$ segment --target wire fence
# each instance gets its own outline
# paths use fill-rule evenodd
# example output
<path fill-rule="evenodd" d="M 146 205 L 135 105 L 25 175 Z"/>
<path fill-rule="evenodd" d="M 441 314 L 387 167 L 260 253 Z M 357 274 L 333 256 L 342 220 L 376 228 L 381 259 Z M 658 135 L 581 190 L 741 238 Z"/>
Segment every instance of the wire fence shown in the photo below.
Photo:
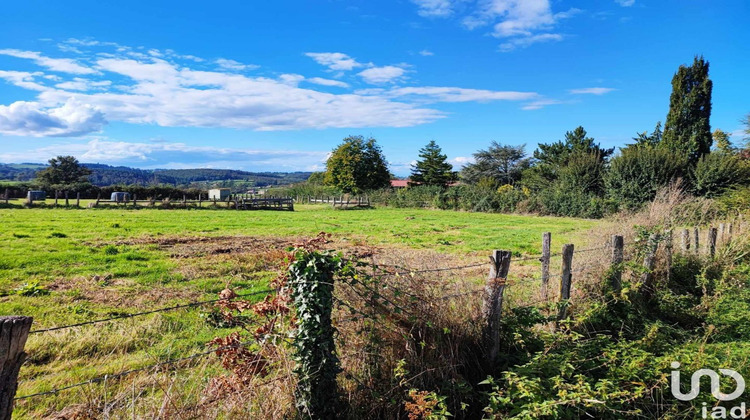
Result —
<path fill-rule="evenodd" d="M 41 329 L 30 331 L 29 334 L 35 334 L 62 330 L 84 326 L 131 318 L 157 313 L 171 311 L 186 308 L 196 307 L 227 300 L 230 300 L 234 298 L 220 298 L 195 302 L 152 310 L 135 313 L 119 315 L 114 317 L 85 321 L 78 323 Z M 235 297 L 250 297 L 274 292 L 274 290 L 268 290 L 258 291 L 250 293 L 238 295 Z"/>
<path fill-rule="evenodd" d="M 42 396 L 53 395 L 69 390 L 114 379 L 118 379 L 132 374 L 175 365 L 223 351 L 248 346 L 256 341 L 248 341 L 192 354 L 188 356 L 165 360 L 146 366 L 122 371 L 115 373 L 96 376 L 84 381 L 45 391 L 14 397 L 15 402 Z M 198 301 L 150 310 L 85 321 L 77 323 L 32 330 L 29 334 L 39 334 L 99 324 L 181 309 L 198 307 L 239 298 L 246 298 L 276 292 L 273 288 L 236 295 L 230 298 L 220 298 Z M 461 271 L 489 266 L 490 262 L 474 263 L 455 266 L 415 269 L 394 265 L 376 264 L 359 260 L 352 261 L 359 267 L 368 267 L 377 272 L 376 276 L 382 278 L 398 276 L 407 276 L 414 277 L 420 274 Z M 375 296 L 396 311 L 410 317 L 414 316 L 409 310 L 365 283 L 358 283 L 366 290 L 366 294 L 349 284 L 350 288 L 357 296 L 365 301 Z M 385 327 L 383 322 L 378 320 L 371 314 L 365 313 L 342 299 L 335 298 L 336 303 L 348 309 L 354 316 L 340 321 L 346 323 L 369 319 Z M 469 290 L 446 294 L 432 300 L 440 302 L 467 296 L 485 293 L 485 286 Z M 426 300 L 423 296 L 413 293 L 391 283 L 383 282 L 379 287 L 389 289 L 394 293 Z M 541 281 L 541 277 L 508 281 L 505 286 L 512 286 L 520 284 Z M 526 301 L 521 307 L 526 307 L 549 303 L 549 298 Z M 543 255 L 518 257 L 514 261 L 542 260 Z M 596 247 L 574 251 L 574 253 L 591 252 L 608 248 L 609 247 Z M 561 278 L 561 274 L 549 275 L 548 279 Z M 572 272 L 579 273 L 586 270 L 587 266 Z M 551 258 L 562 254 L 550 254 Z"/>
<path fill-rule="evenodd" d="M 55 395 L 60 392 L 96 383 L 104 382 L 110 379 L 117 379 L 135 373 L 172 365 L 182 362 L 199 358 L 222 351 L 244 347 L 255 342 L 253 341 L 249 341 L 237 344 L 225 346 L 210 350 L 193 354 L 189 356 L 167 360 L 143 367 L 127 370 L 112 374 L 107 374 L 95 377 L 85 381 L 54 389 L 47 391 L 15 397 L 14 400 L 23 400 L 46 395 Z"/>

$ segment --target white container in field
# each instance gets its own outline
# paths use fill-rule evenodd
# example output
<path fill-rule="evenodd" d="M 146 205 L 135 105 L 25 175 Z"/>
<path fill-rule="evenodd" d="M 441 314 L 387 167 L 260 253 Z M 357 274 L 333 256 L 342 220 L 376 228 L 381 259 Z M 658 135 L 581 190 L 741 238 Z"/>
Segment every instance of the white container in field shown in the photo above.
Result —
<path fill-rule="evenodd" d="M 228 188 L 218 188 L 214 189 L 210 189 L 208 192 L 208 199 L 211 200 L 223 201 L 229 198 L 230 194 L 230 189 Z"/>
<path fill-rule="evenodd" d="M 114 192 L 111 194 L 111 198 L 110 200 L 114 202 L 125 202 L 130 200 L 130 194 L 127 192 Z"/>
<path fill-rule="evenodd" d="M 46 192 L 44 191 L 33 190 L 29 190 L 27 194 L 27 199 L 31 201 L 31 200 L 36 201 L 42 201 L 46 200 Z"/>

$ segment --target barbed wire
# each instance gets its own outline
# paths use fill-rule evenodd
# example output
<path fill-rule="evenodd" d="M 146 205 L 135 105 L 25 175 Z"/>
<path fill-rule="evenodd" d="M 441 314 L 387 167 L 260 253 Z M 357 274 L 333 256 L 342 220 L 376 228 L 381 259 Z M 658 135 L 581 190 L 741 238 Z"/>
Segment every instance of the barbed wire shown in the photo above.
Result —
<path fill-rule="evenodd" d="M 125 314 L 108 318 L 86 321 L 74 324 L 52 327 L 30 331 L 29 334 L 34 334 L 54 331 L 89 325 L 136 317 L 151 314 L 175 310 L 185 308 L 200 306 L 221 301 L 234 299 L 244 297 L 248 297 L 273 292 L 276 290 L 271 289 L 238 295 L 232 298 L 221 298 L 178 305 L 152 310 L 129 314 Z"/>
<path fill-rule="evenodd" d="M 128 370 L 112 374 L 108 374 L 92 378 L 88 380 L 52 390 L 30 394 L 14 398 L 14 401 L 29 399 L 35 397 L 47 395 L 55 395 L 60 392 L 87 385 L 96 383 L 103 382 L 109 379 L 115 379 L 135 373 L 173 364 L 202 357 L 213 353 L 247 346 L 256 341 L 247 341 L 240 343 L 221 347 L 207 351 L 180 358 L 167 360 L 147 366 Z"/>
<path fill-rule="evenodd" d="M 480 293 L 485 291 L 484 287 L 481 288 L 465 292 L 457 293 L 449 295 L 443 296 L 437 299 L 439 301 L 447 300 L 453 298 L 460 297 L 468 295 Z"/>
<path fill-rule="evenodd" d="M 382 268 L 385 266 L 377 265 L 369 265 L 379 269 L 385 273 L 389 275 L 397 275 L 401 276 L 410 275 L 433 272 L 450 271 L 456 271 L 466 269 L 479 267 L 487 265 L 489 263 L 476 263 L 460 266 L 444 267 L 429 269 L 416 269 L 412 270 L 407 268 L 399 268 L 406 271 L 389 271 Z"/>

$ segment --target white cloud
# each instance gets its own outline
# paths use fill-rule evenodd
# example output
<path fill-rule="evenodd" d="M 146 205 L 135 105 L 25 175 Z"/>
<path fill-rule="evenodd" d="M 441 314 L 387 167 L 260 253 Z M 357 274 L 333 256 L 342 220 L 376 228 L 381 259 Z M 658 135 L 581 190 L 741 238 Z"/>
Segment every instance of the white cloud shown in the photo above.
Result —
<path fill-rule="evenodd" d="M 405 74 L 406 70 L 400 67 L 394 66 L 384 66 L 382 67 L 374 67 L 364 70 L 358 74 L 365 81 L 372 84 L 377 84 L 393 82 L 401 78 Z"/>
<path fill-rule="evenodd" d="M 454 11 L 454 6 L 457 0 L 412 0 L 418 7 L 418 15 L 425 17 L 446 17 L 452 15 Z"/>
<path fill-rule="evenodd" d="M 214 61 L 220 68 L 228 70 L 242 71 L 247 70 L 252 70 L 260 67 L 256 65 L 252 65 L 244 64 L 240 62 L 234 60 L 228 59 L 220 58 Z M 195 61 L 195 57 L 190 56 L 193 61 Z"/>
<path fill-rule="evenodd" d="M 460 156 L 448 160 L 454 166 L 454 170 L 462 167 L 470 163 L 473 163 L 474 161 L 473 157 L 465 157 Z"/>
<path fill-rule="evenodd" d="M 144 168 L 197 167 L 230 168 L 250 170 L 282 169 L 304 171 L 321 165 L 325 162 L 328 151 L 260 150 L 237 148 L 222 148 L 207 146 L 192 146 L 181 143 L 160 142 L 156 143 L 135 143 L 94 139 L 83 143 L 70 143 L 53 145 L 16 153 L 0 153 L 0 162 L 38 161 L 42 162 L 59 155 L 72 155 L 77 157 L 79 161 L 87 163 L 98 163 L 133 166 Z"/>
<path fill-rule="evenodd" d="M 325 53 L 305 53 L 305 55 L 313 59 L 318 63 L 327 67 L 331 70 L 339 70 L 346 71 L 351 70 L 357 67 L 361 67 L 364 65 L 356 61 L 356 60 L 345 54 L 336 52 L 332 53 L 327 52 Z"/>
<path fill-rule="evenodd" d="M 470 12 L 461 19 L 463 26 L 470 30 L 488 26 L 492 27 L 491 35 L 505 40 L 500 47 L 500 51 L 506 52 L 519 48 L 527 47 L 536 43 L 563 40 L 563 34 L 553 32 L 554 27 L 562 20 L 578 14 L 582 10 L 574 8 L 561 12 L 553 13 L 550 0 L 478 0 L 474 2 L 469 2 L 465 0 L 412 0 L 418 7 L 418 14 L 427 17 L 446 17 L 456 14 L 457 6 L 462 3 L 470 5 L 461 9 L 469 8 Z M 617 0 L 624 2 L 630 2 L 635 0 Z"/>
<path fill-rule="evenodd" d="M 65 90 L 84 91 L 88 91 L 94 89 L 102 89 L 107 87 L 111 85 L 111 81 L 107 80 L 97 81 L 93 81 L 86 79 L 77 77 L 72 80 L 67 81 L 55 84 L 55 88 Z"/>
<path fill-rule="evenodd" d="M 615 0 L 620 6 L 625 7 L 629 7 L 634 5 L 635 4 L 635 0 Z"/>
<path fill-rule="evenodd" d="M 92 74 L 97 72 L 90 68 L 82 66 L 72 59 L 62 58 L 50 58 L 42 55 L 38 52 L 17 50 L 18 49 L 0 49 L 0 55 L 4 55 L 27 59 L 34 61 L 38 65 L 47 68 L 52 71 L 75 74 Z"/>
<path fill-rule="evenodd" d="M 31 72 L 9 71 L 0 70 L 0 79 L 4 79 L 8 82 L 14 85 L 25 89 L 37 91 L 44 91 L 49 89 L 49 88 L 35 81 L 35 77 L 40 76 L 45 77 L 41 72 L 29 73 Z"/>
<path fill-rule="evenodd" d="M 335 87 L 348 88 L 349 84 L 341 81 L 316 77 L 306 79 L 308 82 L 324 86 L 331 86 Z"/>
<path fill-rule="evenodd" d="M 79 41 L 72 44 L 85 50 L 82 60 L 97 74 L 90 76 L 47 74 L 40 72 L 0 71 L 0 78 L 22 88 L 37 92 L 36 99 L 30 102 L 12 104 L 3 108 L 4 118 L 2 132 L 38 136 L 79 135 L 100 130 L 105 120 L 136 124 L 152 124 L 167 127 L 218 127 L 264 131 L 339 128 L 392 127 L 409 127 L 432 122 L 445 117 L 446 113 L 427 104 L 453 102 L 522 101 L 540 100 L 541 96 L 533 92 L 502 91 L 433 86 L 392 86 L 387 83 L 403 82 L 408 71 L 407 63 L 377 67 L 370 64 L 356 75 L 366 82 L 383 85 L 378 89 L 338 92 L 330 92 L 315 85 L 347 89 L 351 88 L 345 81 L 287 73 L 272 77 L 252 76 L 217 67 L 215 62 L 200 63 L 169 50 L 146 54 L 129 47 L 106 45 L 93 41 Z M 315 53 L 314 58 L 328 67 L 338 69 L 364 66 L 345 54 L 337 53 Z M 73 108 L 86 113 L 87 118 L 71 119 L 57 114 Z M 29 117 L 30 123 L 24 126 L 21 116 Z M 90 53 L 88 44 L 95 44 L 96 52 Z"/>
<path fill-rule="evenodd" d="M 434 53 L 430 51 L 425 49 L 420 51 L 419 54 L 423 56 L 433 56 L 434 54 Z"/>
<path fill-rule="evenodd" d="M 540 96 L 536 93 L 532 92 L 504 91 L 497 91 L 478 89 L 470 89 L 454 87 L 402 87 L 392 89 L 381 94 L 392 97 L 415 97 L 440 102 L 471 102 L 475 101 L 482 102 L 501 100 L 514 101 L 529 100 Z M 373 91 L 374 94 L 379 91 Z"/>
<path fill-rule="evenodd" d="M 288 73 L 276 79 L 210 71 L 199 71 L 181 67 L 160 59 L 152 59 L 146 62 L 125 58 L 98 59 L 97 64 L 102 71 L 113 72 L 131 79 L 133 83 L 117 85 L 103 92 L 77 93 L 75 98 L 98 108 L 111 120 L 137 124 L 155 124 L 167 126 L 222 127 L 261 130 L 287 130 L 291 129 L 369 127 L 378 126 L 401 127 L 428 123 L 444 116 L 442 112 L 384 98 L 351 94 L 334 94 L 297 87 L 305 77 Z M 63 90 L 50 90 L 39 95 L 39 101 L 49 108 L 64 102 L 74 94 Z"/>
<path fill-rule="evenodd" d="M 536 43 L 559 41 L 563 39 L 563 35 L 549 33 L 547 34 L 541 34 L 511 39 L 507 42 L 500 44 L 499 49 L 502 52 L 509 52 L 518 48 L 525 48 Z"/>
<path fill-rule="evenodd" d="M 601 95 L 617 90 L 613 88 L 599 87 L 589 87 L 591 88 L 586 88 L 572 89 L 568 91 L 572 94 L 586 94 Z"/>
<path fill-rule="evenodd" d="M 553 105 L 562 104 L 563 102 L 559 100 L 549 99 L 541 99 L 539 100 L 533 101 L 526 104 L 520 109 L 525 110 L 537 110 L 542 108 L 546 106 Z"/>
<path fill-rule="evenodd" d="M 40 137 L 44 136 L 57 137 L 72 137 L 84 135 L 92 132 L 99 131 L 106 122 L 103 114 L 91 105 L 84 104 L 72 98 L 59 107 L 44 109 L 39 103 L 19 101 L 7 106 L 0 105 L 0 133 L 8 135 Z"/>

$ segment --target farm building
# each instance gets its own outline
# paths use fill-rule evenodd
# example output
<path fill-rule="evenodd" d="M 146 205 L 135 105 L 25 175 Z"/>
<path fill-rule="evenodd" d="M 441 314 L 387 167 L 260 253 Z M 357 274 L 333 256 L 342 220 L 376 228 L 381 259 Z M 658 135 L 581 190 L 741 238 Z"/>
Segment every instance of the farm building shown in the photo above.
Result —
<path fill-rule="evenodd" d="M 208 192 L 208 199 L 211 200 L 223 201 L 229 198 L 230 194 L 230 189 L 228 188 L 218 188 L 214 189 L 210 189 Z"/>
<path fill-rule="evenodd" d="M 130 200 L 130 194 L 127 192 L 113 192 L 111 195 L 110 201 L 117 202 L 125 202 Z"/>
<path fill-rule="evenodd" d="M 42 201 L 46 199 L 46 192 L 44 191 L 29 190 L 27 194 L 27 199 L 31 201 Z"/>

